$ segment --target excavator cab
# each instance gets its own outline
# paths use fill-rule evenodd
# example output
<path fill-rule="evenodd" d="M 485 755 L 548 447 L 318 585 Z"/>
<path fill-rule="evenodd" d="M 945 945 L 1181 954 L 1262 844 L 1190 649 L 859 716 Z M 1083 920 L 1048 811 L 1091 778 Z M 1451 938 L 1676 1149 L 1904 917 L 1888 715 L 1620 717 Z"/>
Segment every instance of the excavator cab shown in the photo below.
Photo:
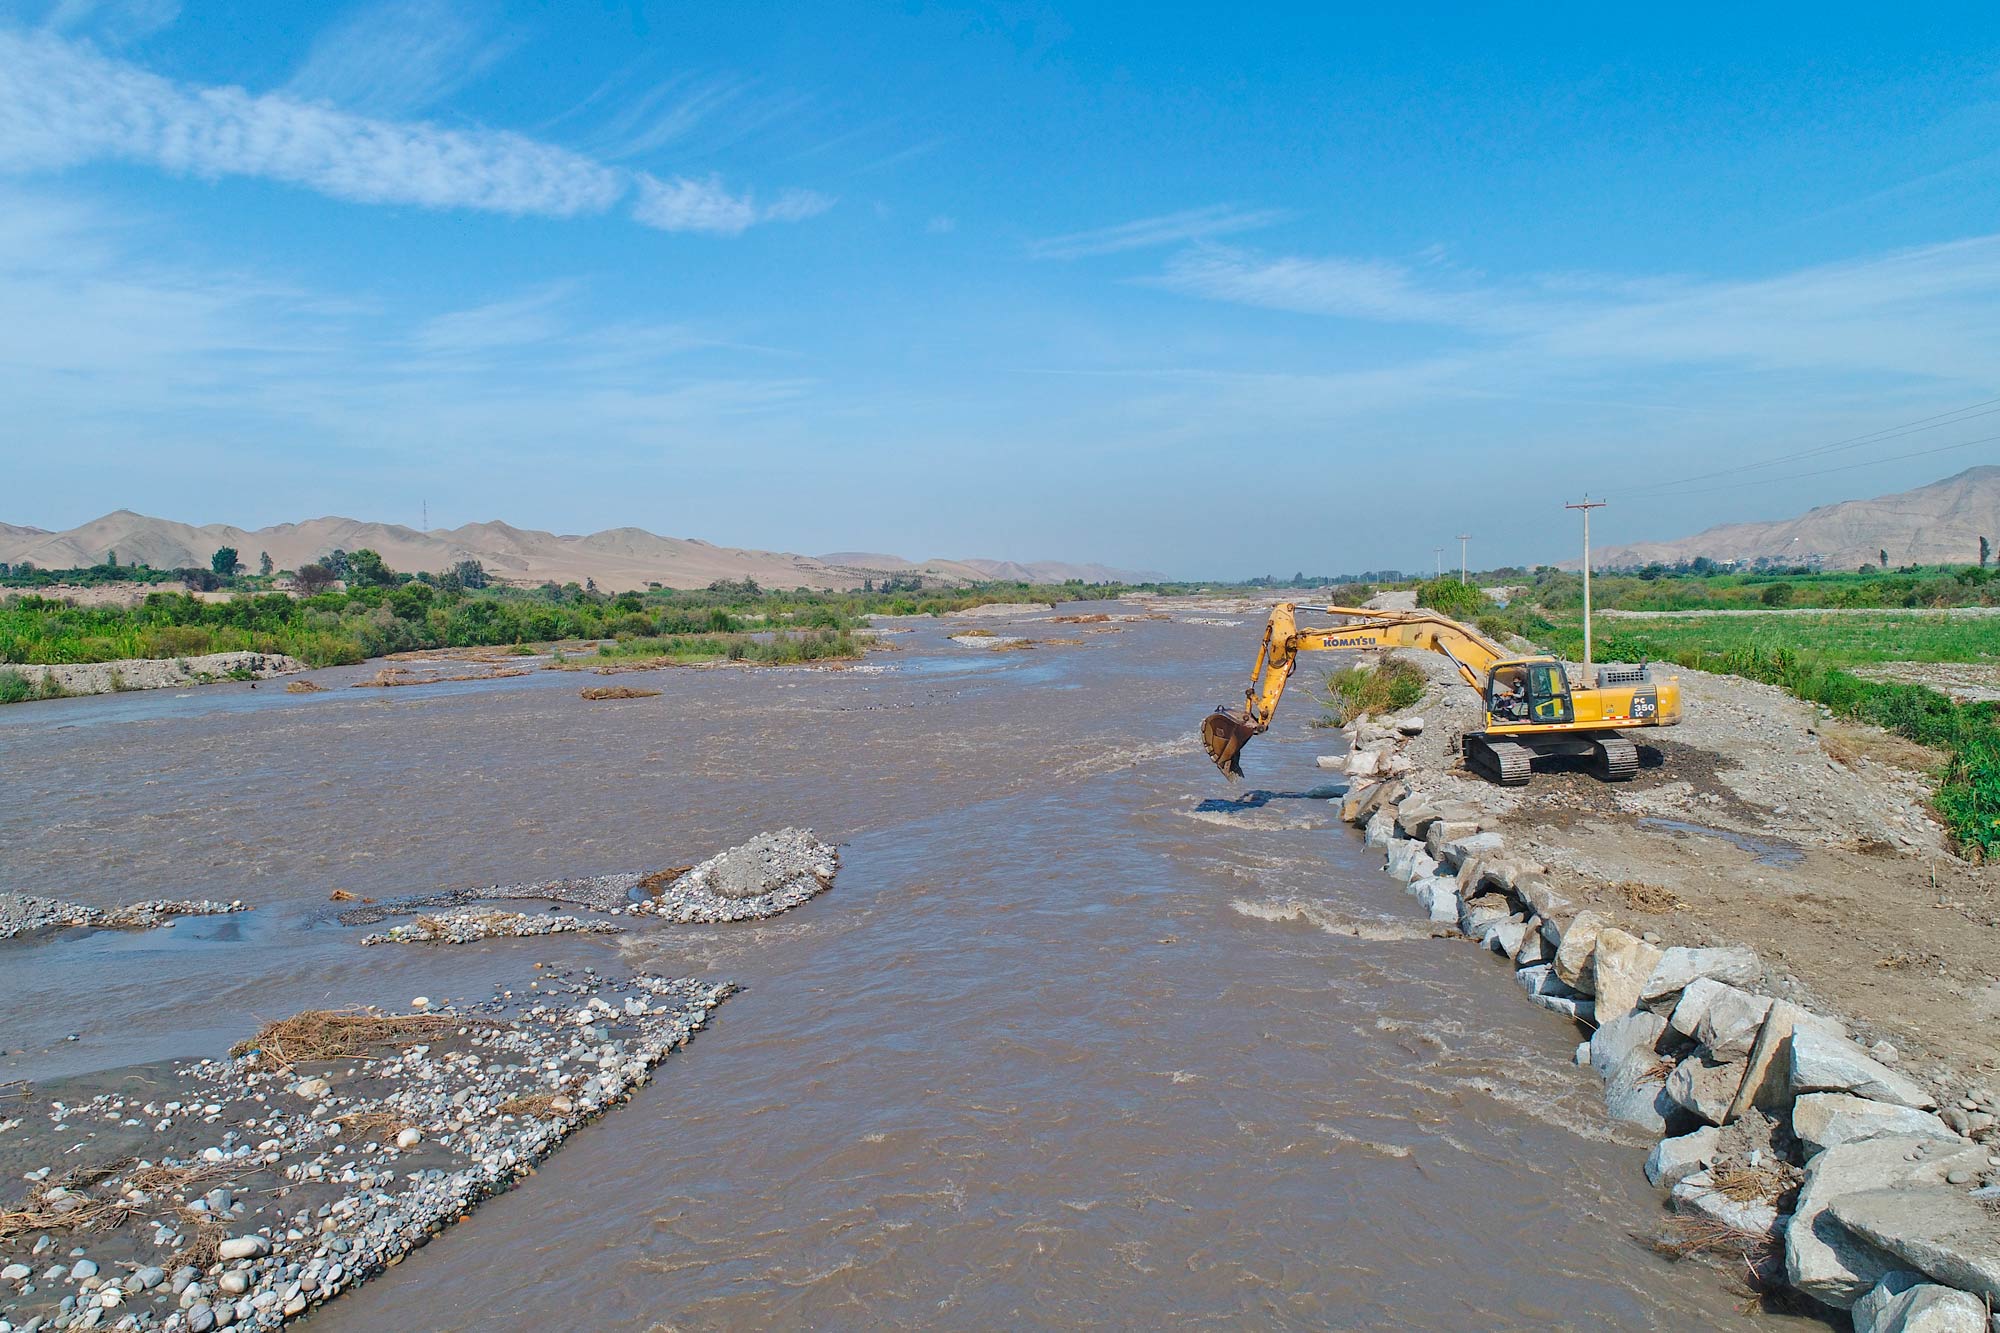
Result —
<path fill-rule="evenodd" d="M 1567 674 L 1560 663 L 1552 659 L 1527 659 L 1496 663 L 1489 674 L 1486 701 L 1489 727 L 1532 726 L 1568 723 L 1574 721 L 1574 707 Z"/>

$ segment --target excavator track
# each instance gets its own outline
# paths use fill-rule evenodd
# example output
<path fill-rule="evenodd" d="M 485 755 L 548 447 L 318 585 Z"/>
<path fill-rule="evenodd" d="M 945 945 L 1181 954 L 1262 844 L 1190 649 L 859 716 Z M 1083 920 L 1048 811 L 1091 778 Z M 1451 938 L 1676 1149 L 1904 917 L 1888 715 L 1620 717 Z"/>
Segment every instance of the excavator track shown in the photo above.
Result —
<path fill-rule="evenodd" d="M 1500 785 L 1513 786 L 1525 785 L 1530 780 L 1533 754 L 1529 747 L 1507 740 L 1497 740 L 1476 733 L 1463 736 L 1462 751 L 1468 767 L 1481 776 Z"/>
<path fill-rule="evenodd" d="M 1605 781 L 1611 782 L 1628 780 L 1636 774 L 1638 767 L 1637 747 L 1634 743 L 1621 737 L 1611 736 L 1596 740 L 1593 758 L 1596 775 Z"/>

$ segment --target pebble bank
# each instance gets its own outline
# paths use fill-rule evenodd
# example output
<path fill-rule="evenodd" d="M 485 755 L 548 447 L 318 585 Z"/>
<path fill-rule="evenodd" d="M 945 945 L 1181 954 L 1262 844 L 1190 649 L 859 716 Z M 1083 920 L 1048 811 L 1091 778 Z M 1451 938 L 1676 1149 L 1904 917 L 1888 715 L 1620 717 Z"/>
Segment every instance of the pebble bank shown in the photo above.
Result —
<path fill-rule="evenodd" d="M 614 977 L 534 963 L 528 979 L 482 1003 L 450 1007 L 419 996 L 399 1015 L 361 1009 L 317 1011 L 269 1025 L 223 1058 L 186 1061 L 45 1089 L 11 1086 L 0 1101 L 0 1135 L 11 1156 L 33 1159 L 20 1185 L 0 1186 L 0 1333 L 98 1329 L 195 1333 L 227 1328 L 274 1329 L 394 1265 L 484 1199 L 516 1186 L 575 1129 L 629 1099 L 668 1054 L 688 1041 L 735 986 L 643 973 Z M 495 896 L 550 897 L 627 915 L 679 921 L 758 920 L 792 908 L 832 886 L 839 855 L 807 830 L 787 829 L 757 837 L 677 875 L 652 897 L 644 875 L 608 876 L 492 891 Z M 471 943 L 486 938 L 625 929 L 610 922 L 465 909 L 394 927 L 361 942 Z M 0 900 L 0 922 L 31 928 L 76 905 L 12 895 Z M 243 904 L 149 904 L 122 913 L 239 909 Z"/>

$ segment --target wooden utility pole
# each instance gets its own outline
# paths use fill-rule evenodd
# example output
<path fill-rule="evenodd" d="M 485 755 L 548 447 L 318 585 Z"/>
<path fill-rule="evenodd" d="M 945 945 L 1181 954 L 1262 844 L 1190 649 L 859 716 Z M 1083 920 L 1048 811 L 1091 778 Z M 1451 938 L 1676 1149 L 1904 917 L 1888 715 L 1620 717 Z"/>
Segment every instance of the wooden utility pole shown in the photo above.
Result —
<path fill-rule="evenodd" d="M 1464 585 L 1468 582 L 1466 544 L 1469 539 L 1469 534 L 1458 534 L 1457 539 L 1461 544 L 1461 584 Z"/>
<path fill-rule="evenodd" d="M 1583 517 L 1583 592 L 1584 660 L 1585 686 L 1589 685 L 1593 659 L 1591 591 L 1591 564 L 1589 526 L 1591 510 L 1606 505 L 1605 501 L 1590 501 L 1587 494 L 1582 502 L 1566 504 L 1565 509 L 1581 510 Z"/>

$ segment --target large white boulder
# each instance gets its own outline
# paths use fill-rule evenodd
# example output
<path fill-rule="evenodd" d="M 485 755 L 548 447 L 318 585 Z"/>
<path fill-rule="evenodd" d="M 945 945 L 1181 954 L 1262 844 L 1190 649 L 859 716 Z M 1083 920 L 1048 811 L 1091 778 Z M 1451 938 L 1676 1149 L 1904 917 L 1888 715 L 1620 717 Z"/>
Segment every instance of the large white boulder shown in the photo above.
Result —
<path fill-rule="evenodd" d="M 1429 856 L 1422 842 L 1412 839 L 1400 839 L 1389 842 L 1386 866 L 1389 875 L 1408 883 L 1427 878 L 1437 871 L 1437 862 Z"/>
<path fill-rule="evenodd" d="M 1608 918 L 1594 911 L 1586 910 L 1576 914 L 1562 934 L 1555 960 L 1556 971 L 1565 983 L 1585 993 L 1593 991 L 1593 962 L 1598 935 L 1611 924 Z"/>
<path fill-rule="evenodd" d="M 1794 1095 L 1790 1085 L 1790 1059 L 1793 1035 L 1799 1030 L 1810 1029 L 1838 1036 L 1844 1035 L 1838 1023 L 1780 999 L 1772 1003 L 1749 1053 L 1744 1081 L 1730 1113 L 1733 1120 L 1752 1105 L 1766 1109 L 1789 1107 Z"/>
<path fill-rule="evenodd" d="M 2000 1304 L 2000 1217 L 1959 1188 L 1919 1183 L 1850 1192 L 1830 1201 L 1830 1211 L 1839 1224 L 1858 1237 L 1901 1260 L 1897 1266 L 1916 1269 L 1931 1278 Z M 1969 1156 L 1980 1156 L 1984 1151 L 1974 1149 Z"/>
<path fill-rule="evenodd" d="M 1811 1092 L 1836 1091 L 1906 1107 L 1929 1109 L 1937 1104 L 1930 1094 L 1913 1080 L 1888 1068 L 1866 1054 L 1856 1042 L 1820 1030 L 1803 1028 L 1793 1034 L 1791 1045 L 1790 1088 L 1795 1095 Z"/>
<path fill-rule="evenodd" d="M 1715 996 L 1696 1023 L 1694 1037 L 1720 1057 L 1747 1057 L 1754 1044 L 1773 1003 L 1771 998 L 1705 979 L 1706 984 L 1718 987 L 1721 993 Z"/>
<path fill-rule="evenodd" d="M 1964 1292 L 1927 1282 L 1918 1274 L 1900 1271 L 1887 1275 L 1856 1302 L 1852 1312 L 1855 1333 L 1989 1333 L 1985 1305 Z"/>
<path fill-rule="evenodd" d="M 1640 1007 L 1645 982 L 1659 962 L 1661 950 L 1630 933 L 1615 927 L 1607 927 L 1599 932 L 1593 963 L 1593 984 L 1600 1021 L 1609 1021 Z"/>
<path fill-rule="evenodd" d="M 1786 1235 L 1787 1276 L 1790 1284 L 1824 1304 L 1846 1310 L 1887 1273 L 1912 1266 L 1849 1228 L 1832 1212 L 1833 1205 L 1843 1198 L 1885 1188 L 1943 1184 L 1948 1174 L 1956 1171 L 1976 1173 L 1984 1169 L 1986 1153 L 1978 1148 L 1954 1149 L 1927 1139 L 1879 1138 L 1830 1147 L 1810 1160 Z"/>
<path fill-rule="evenodd" d="M 1744 947 L 1696 948 L 1676 946 L 1665 949 L 1642 987 L 1641 998 L 1650 1005 L 1677 995 L 1697 979 L 1705 978 L 1735 986 L 1746 986 L 1754 983 L 1761 974 L 1761 965 L 1755 951 Z"/>
<path fill-rule="evenodd" d="M 1710 1125 L 1728 1124 L 1730 1107 L 1742 1081 L 1745 1065 L 1741 1060 L 1722 1061 L 1703 1050 L 1682 1061 L 1666 1079 L 1666 1091 L 1671 1100 Z"/>
<path fill-rule="evenodd" d="M 1663 1139 L 1654 1146 L 1645 1163 L 1647 1178 L 1657 1187 L 1670 1189 L 1689 1177 L 1705 1170 L 1720 1156 L 1720 1129 L 1708 1126 L 1685 1135 Z"/>
<path fill-rule="evenodd" d="M 1664 1132 L 1667 1117 L 1675 1111 L 1675 1105 L 1666 1093 L 1665 1072 L 1655 1045 L 1667 1028 L 1664 1018 L 1641 1009 L 1602 1023 L 1590 1040 L 1591 1065 L 1605 1080 L 1606 1110 L 1616 1119 L 1640 1126 L 1656 1134 Z"/>
<path fill-rule="evenodd" d="M 1635 1056 L 1641 1056 L 1648 1064 L 1657 1061 L 1659 1041 L 1666 1029 L 1665 1020 L 1656 1014 L 1640 1011 L 1605 1021 L 1590 1037 L 1590 1064 L 1601 1078 L 1609 1079 L 1617 1069 Z M 1561 970 L 1559 966 L 1555 973 L 1561 979 Z"/>
<path fill-rule="evenodd" d="M 1919 1138 L 1955 1142 L 1959 1137 L 1937 1116 L 1925 1111 L 1841 1093 L 1809 1093 L 1797 1098 L 1792 1109 L 1792 1129 L 1810 1156 L 1841 1144 L 1885 1137 Z"/>
<path fill-rule="evenodd" d="M 1454 926 L 1458 923 L 1460 904 L 1455 881 L 1441 877 L 1432 877 L 1417 882 L 1412 890 L 1433 923 Z"/>

